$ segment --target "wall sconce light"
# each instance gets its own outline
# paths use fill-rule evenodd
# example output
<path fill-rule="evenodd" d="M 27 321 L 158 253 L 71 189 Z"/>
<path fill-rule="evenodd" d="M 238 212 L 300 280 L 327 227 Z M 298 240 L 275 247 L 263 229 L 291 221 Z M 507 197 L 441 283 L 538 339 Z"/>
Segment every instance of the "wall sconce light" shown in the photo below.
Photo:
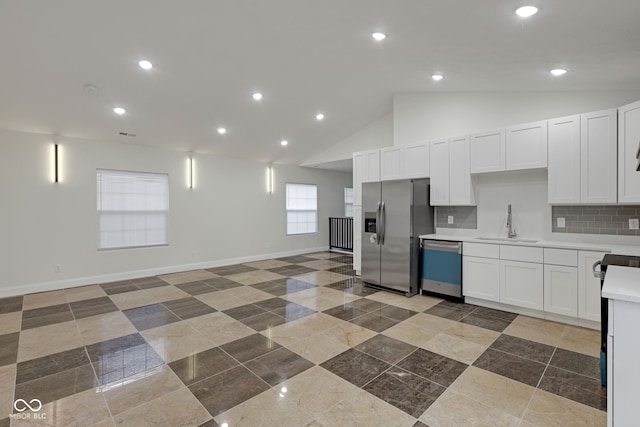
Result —
<path fill-rule="evenodd" d="M 274 190 L 274 183 L 273 185 L 274 177 L 274 172 L 273 168 L 270 164 L 267 169 L 267 180 L 266 178 L 267 184 L 267 190 L 268 194 L 272 194 Z"/>
<path fill-rule="evenodd" d="M 60 183 L 60 149 L 58 144 L 54 143 L 52 147 L 51 154 L 52 163 L 51 174 L 51 180 L 55 183 Z"/>
<path fill-rule="evenodd" d="M 188 184 L 188 188 L 193 190 L 194 186 L 194 165 L 193 156 L 194 155 L 190 154 L 188 160 L 187 171 L 188 177 L 187 175 Z"/>

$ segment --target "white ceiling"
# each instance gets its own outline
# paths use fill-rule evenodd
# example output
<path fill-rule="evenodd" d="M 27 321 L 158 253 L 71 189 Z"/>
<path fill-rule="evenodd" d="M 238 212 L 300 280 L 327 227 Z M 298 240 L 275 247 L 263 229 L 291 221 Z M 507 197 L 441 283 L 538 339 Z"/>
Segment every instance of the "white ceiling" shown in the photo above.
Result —
<path fill-rule="evenodd" d="M 392 95 L 402 91 L 428 91 L 619 90 L 640 88 L 640 0 L 537 0 L 529 2 L 541 8 L 537 15 L 525 21 L 512 13 L 523 2 L 512 0 L 181 0 L 7 0 L 0 2 L 0 128 L 84 138 L 124 142 L 274 162 L 299 164 L 392 110 Z M 561 66 L 572 70 L 562 78 L 552 78 L 547 70 Z M 142 57 L 153 62 L 154 68 L 146 73 L 136 65 Z M 371 40 L 372 31 L 384 31 L 389 37 L 381 43 Z M 264 93 L 264 100 L 257 104 L 250 97 L 256 89 Z M 446 78 L 437 84 L 429 78 L 435 72 L 443 72 Z M 119 117 L 112 112 L 114 105 L 127 108 L 127 114 Z M 90 95 L 82 89 L 88 83 L 98 86 L 98 92 Z M 321 110 L 327 118 L 317 123 L 314 115 Z M 215 132 L 219 125 L 229 130 L 223 137 Z M 117 135 L 121 131 L 136 134 L 136 138 Z M 289 147 L 280 147 L 279 140 L 289 139 Z"/>

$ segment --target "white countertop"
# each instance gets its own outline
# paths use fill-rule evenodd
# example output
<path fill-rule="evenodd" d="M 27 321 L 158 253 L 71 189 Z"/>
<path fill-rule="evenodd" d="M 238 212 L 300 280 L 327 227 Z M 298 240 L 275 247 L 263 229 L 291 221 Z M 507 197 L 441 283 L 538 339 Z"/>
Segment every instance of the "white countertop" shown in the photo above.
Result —
<path fill-rule="evenodd" d="M 430 234 L 428 235 L 419 235 L 420 239 L 446 240 L 451 241 L 470 242 L 477 243 L 510 245 L 523 246 L 544 247 L 562 249 L 587 250 L 601 252 L 609 252 L 622 255 L 640 255 L 640 246 L 623 245 L 600 243 L 589 243 L 569 242 L 551 241 L 539 240 L 535 242 L 519 242 L 517 240 L 493 240 L 479 239 L 474 236 L 464 236 L 437 234 Z"/>
<path fill-rule="evenodd" d="M 602 296 L 606 298 L 631 302 L 640 303 L 640 268 L 617 266 L 608 266 L 606 272 L 605 280 L 603 285 Z"/>

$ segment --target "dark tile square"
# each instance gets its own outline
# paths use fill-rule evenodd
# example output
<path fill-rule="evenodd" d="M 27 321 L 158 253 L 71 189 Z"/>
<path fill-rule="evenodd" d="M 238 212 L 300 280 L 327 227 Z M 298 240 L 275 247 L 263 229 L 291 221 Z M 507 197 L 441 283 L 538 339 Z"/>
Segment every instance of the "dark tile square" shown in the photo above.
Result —
<path fill-rule="evenodd" d="M 367 313 L 367 314 L 357 317 L 349 321 L 352 323 L 377 332 L 381 332 L 399 323 L 398 320 L 391 319 L 380 314 L 376 313 Z"/>
<path fill-rule="evenodd" d="M 217 290 L 223 290 L 235 288 L 240 287 L 244 285 L 226 278 L 224 276 L 215 278 L 203 280 L 203 282 L 211 286 Z"/>
<path fill-rule="evenodd" d="M 511 321 L 492 317 L 478 315 L 474 310 L 474 312 L 464 317 L 460 322 L 480 327 L 498 332 L 502 332 L 510 325 Z"/>
<path fill-rule="evenodd" d="M 472 365 L 486 370 L 529 385 L 533 387 L 537 387 L 539 381 L 545 370 L 546 365 L 541 363 L 530 360 L 517 356 L 488 348 Z"/>
<path fill-rule="evenodd" d="M 345 304 L 325 310 L 323 313 L 333 316 L 342 320 L 351 320 L 359 316 L 361 316 L 367 313 L 366 311 L 351 307 L 349 304 Z"/>
<path fill-rule="evenodd" d="M 549 366 L 543 376 L 539 386 L 540 389 L 544 390 L 569 399 L 606 412 L 607 404 L 606 387 L 601 386 L 599 379 L 591 378 L 551 366 Z"/>
<path fill-rule="evenodd" d="M 220 427 L 220 425 L 214 420 L 212 419 L 198 426 L 199 427 Z"/>
<path fill-rule="evenodd" d="M 198 282 L 193 282 L 175 285 L 175 287 L 191 295 L 197 295 L 214 292 L 219 290 L 211 286 L 206 283 L 201 281 L 196 281 Z"/>
<path fill-rule="evenodd" d="M 494 309 L 483 307 L 477 307 L 473 312 L 473 314 L 483 317 L 494 318 L 503 320 L 511 322 L 519 315 L 514 313 Z"/>
<path fill-rule="evenodd" d="M 282 266 L 268 269 L 267 271 L 285 276 L 295 276 L 304 274 L 318 270 L 304 266 L 298 265 L 288 265 L 286 266 Z"/>
<path fill-rule="evenodd" d="M 74 320 L 74 318 L 68 303 L 23 311 L 22 318 L 22 330 L 25 330 L 48 325 Z"/>
<path fill-rule="evenodd" d="M 479 308 L 479 306 L 471 304 L 464 303 L 446 300 L 444 300 L 436 305 L 436 306 L 449 308 L 464 312 L 468 314 L 474 311 Z"/>
<path fill-rule="evenodd" d="M 383 335 L 378 335 L 358 345 L 354 348 L 384 361 L 391 364 L 396 364 L 417 349 L 417 347 Z"/>
<path fill-rule="evenodd" d="M 158 303 L 122 311 L 136 328 L 141 331 L 169 324 L 175 322 L 180 321 L 180 318 L 167 309 L 164 305 Z"/>
<path fill-rule="evenodd" d="M 256 305 L 252 304 L 248 304 L 246 305 L 237 307 L 223 311 L 223 313 L 237 320 L 240 320 L 261 314 L 268 311 Z"/>
<path fill-rule="evenodd" d="M 90 363 L 84 348 L 82 347 L 30 360 L 18 363 L 16 375 L 16 384 L 20 384 L 82 366 Z"/>
<path fill-rule="evenodd" d="M 282 347 L 282 346 L 275 342 L 257 333 L 223 345 L 220 348 L 242 363 L 263 355 Z"/>
<path fill-rule="evenodd" d="M 256 268 L 240 264 L 236 265 L 224 266 L 214 268 L 206 269 L 208 271 L 221 276 L 226 276 L 234 274 L 243 273 L 257 270 Z"/>
<path fill-rule="evenodd" d="M 69 304 L 75 318 L 75 319 L 79 319 L 101 314 L 107 313 L 119 310 L 109 297 L 99 297 L 101 298 L 96 298 L 73 302 Z"/>
<path fill-rule="evenodd" d="M 23 296 L 13 296 L 15 297 L 0 298 L 0 314 L 3 314 L 22 310 L 23 300 Z"/>
<path fill-rule="evenodd" d="M 163 305 L 170 310 L 181 319 L 184 320 L 199 316 L 216 312 L 217 310 L 207 305 L 193 297 L 188 297 L 180 299 L 164 302 Z"/>
<path fill-rule="evenodd" d="M 170 284 L 168 283 L 158 277 L 154 276 L 142 278 L 137 279 L 133 279 L 132 282 L 141 290 L 167 286 Z"/>
<path fill-rule="evenodd" d="M 410 415 L 416 418 L 420 417 L 446 389 L 440 385 L 414 374 L 396 367 L 393 367 L 363 387 L 364 390 L 400 409 Z"/>
<path fill-rule="evenodd" d="M 0 366 L 3 366 L 11 364 L 16 363 L 17 359 L 18 347 L 19 342 L 20 332 L 16 332 L 7 334 L 0 335 Z"/>
<path fill-rule="evenodd" d="M 502 334 L 491 344 L 490 348 L 508 353 L 545 364 L 547 364 L 554 352 L 555 347 L 504 334 Z"/>
<path fill-rule="evenodd" d="M 127 336 L 121 337 L 87 346 L 86 349 L 100 384 L 104 385 L 125 379 L 161 365 L 165 362 L 139 334 L 132 334 Z"/>
<path fill-rule="evenodd" d="M 294 304 L 282 298 L 273 298 L 257 302 L 253 304 L 265 310 L 272 311 L 281 308 L 285 307 L 289 304 Z"/>
<path fill-rule="evenodd" d="M 387 304 L 364 298 L 360 298 L 362 299 L 355 300 L 351 302 L 344 304 L 345 307 L 350 307 L 365 311 L 366 312 L 378 312 L 388 305 Z"/>
<path fill-rule="evenodd" d="M 344 264 L 339 266 L 338 266 L 325 270 L 331 272 L 345 275 L 350 276 L 355 276 L 356 274 L 355 270 L 353 269 L 352 265 Z"/>
<path fill-rule="evenodd" d="M 272 386 L 276 385 L 315 366 L 315 364 L 307 360 L 283 347 L 245 363 L 245 366 L 263 380 Z"/>
<path fill-rule="evenodd" d="M 460 321 L 465 317 L 469 315 L 469 313 L 464 311 L 455 309 L 450 307 L 442 306 L 439 304 L 424 311 L 424 313 L 444 318 L 455 321 Z"/>
<path fill-rule="evenodd" d="M 123 280 L 125 281 L 121 281 L 99 284 L 99 285 L 104 291 L 107 295 L 111 295 L 128 292 L 139 290 L 141 289 L 135 285 L 132 281 L 128 280 Z"/>
<path fill-rule="evenodd" d="M 205 379 L 189 386 L 189 389 L 194 395 L 209 412 L 214 417 L 251 398 L 269 389 L 271 387 L 243 366 L 238 366 L 214 376 Z"/>
<path fill-rule="evenodd" d="M 265 312 L 260 314 L 246 318 L 240 319 L 239 321 L 251 328 L 259 332 L 267 329 L 273 327 L 286 323 L 284 318 L 272 312 Z"/>
<path fill-rule="evenodd" d="M 329 258 L 330 261 L 346 264 L 353 264 L 353 257 L 350 255 L 340 255 L 333 257 Z"/>
<path fill-rule="evenodd" d="M 282 279 L 286 285 L 287 289 L 287 294 L 288 294 L 317 287 L 314 284 L 297 279 L 291 278 Z"/>
<path fill-rule="evenodd" d="M 397 364 L 397 366 L 443 386 L 447 387 L 453 383 L 463 371 L 467 368 L 466 364 L 462 363 L 423 349 L 419 348 Z"/>
<path fill-rule="evenodd" d="M 273 281 L 269 281 L 265 282 L 249 285 L 254 288 L 271 294 L 276 296 L 280 296 L 288 294 L 286 284 L 282 283 L 278 283 Z"/>
<path fill-rule="evenodd" d="M 99 385 L 91 365 L 85 364 L 80 366 L 68 369 L 16 385 L 15 392 L 15 399 L 22 399 L 29 401 L 36 396 L 44 404 L 88 390 Z"/>
<path fill-rule="evenodd" d="M 272 311 L 272 313 L 276 314 L 284 318 L 286 322 L 297 320 L 311 315 L 316 313 L 316 311 L 307 307 L 293 303 L 289 303 L 284 307 L 279 308 Z"/>
<path fill-rule="evenodd" d="M 419 421 L 415 421 L 417 422 L 411 427 L 429 427 L 429 426 Z"/>
<path fill-rule="evenodd" d="M 408 319 L 419 313 L 417 312 L 399 307 L 389 305 L 384 307 L 380 310 L 380 314 L 388 318 L 399 321 L 403 321 Z"/>
<path fill-rule="evenodd" d="M 600 379 L 600 360 L 597 358 L 583 354 L 559 348 L 557 348 L 550 362 L 550 365 L 582 375 L 598 380 Z"/>
<path fill-rule="evenodd" d="M 366 287 L 358 283 L 357 284 L 357 280 L 351 280 L 347 281 L 341 281 L 333 283 L 326 287 L 343 291 L 346 293 L 363 297 L 377 293 L 378 291 L 377 289 Z"/>
<path fill-rule="evenodd" d="M 298 264 L 317 260 L 316 258 L 312 258 L 307 256 L 299 255 L 294 255 L 296 256 L 291 256 L 279 258 L 276 259 L 279 261 L 286 262 L 294 264 Z"/>
<path fill-rule="evenodd" d="M 216 375 L 233 367 L 238 365 L 237 361 L 215 346 L 214 348 L 204 351 L 170 363 L 169 366 L 182 381 L 187 386 L 206 378 Z"/>
<path fill-rule="evenodd" d="M 388 369 L 391 365 L 383 361 L 357 350 L 352 348 L 322 363 L 320 366 L 338 376 L 350 382 L 358 387 L 362 386 Z"/>

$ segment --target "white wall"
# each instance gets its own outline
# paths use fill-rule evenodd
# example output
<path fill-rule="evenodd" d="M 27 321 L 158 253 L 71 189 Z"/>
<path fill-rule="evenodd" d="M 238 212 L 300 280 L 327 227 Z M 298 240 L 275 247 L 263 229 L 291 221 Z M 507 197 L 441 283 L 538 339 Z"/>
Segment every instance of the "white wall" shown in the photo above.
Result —
<path fill-rule="evenodd" d="M 351 174 L 274 164 L 275 192 L 269 196 L 266 190 L 266 165 L 257 162 L 195 154 L 196 187 L 192 190 L 187 189 L 186 176 L 187 153 L 124 144 L 73 139 L 0 130 L 0 194 L 2 198 L 0 213 L 0 296 L 23 293 L 164 272 L 224 264 L 230 262 L 328 248 L 328 217 L 344 215 L 343 188 L 351 185 Z M 105 251 L 97 252 L 96 168 L 169 173 L 170 177 L 170 245 L 165 247 Z M 319 201 L 319 233 L 286 237 L 284 190 L 285 182 L 317 184 Z M 60 143 L 61 183 L 52 183 L 52 145 L 54 140 Z M 60 265 L 61 272 L 55 273 L 55 265 Z"/>
<path fill-rule="evenodd" d="M 393 146 L 393 113 L 389 113 L 366 126 L 347 138 L 324 151 L 308 159 L 301 164 L 304 166 L 333 162 L 337 160 L 351 159 L 354 152 L 362 151 L 372 149 Z"/>
<path fill-rule="evenodd" d="M 479 92 L 414 92 L 398 93 L 394 95 L 393 120 L 393 145 L 403 145 L 437 138 L 477 132 L 524 123 L 611 108 L 615 108 L 640 99 L 640 90 L 635 91 L 595 92 L 497 92 L 493 93 Z"/>

